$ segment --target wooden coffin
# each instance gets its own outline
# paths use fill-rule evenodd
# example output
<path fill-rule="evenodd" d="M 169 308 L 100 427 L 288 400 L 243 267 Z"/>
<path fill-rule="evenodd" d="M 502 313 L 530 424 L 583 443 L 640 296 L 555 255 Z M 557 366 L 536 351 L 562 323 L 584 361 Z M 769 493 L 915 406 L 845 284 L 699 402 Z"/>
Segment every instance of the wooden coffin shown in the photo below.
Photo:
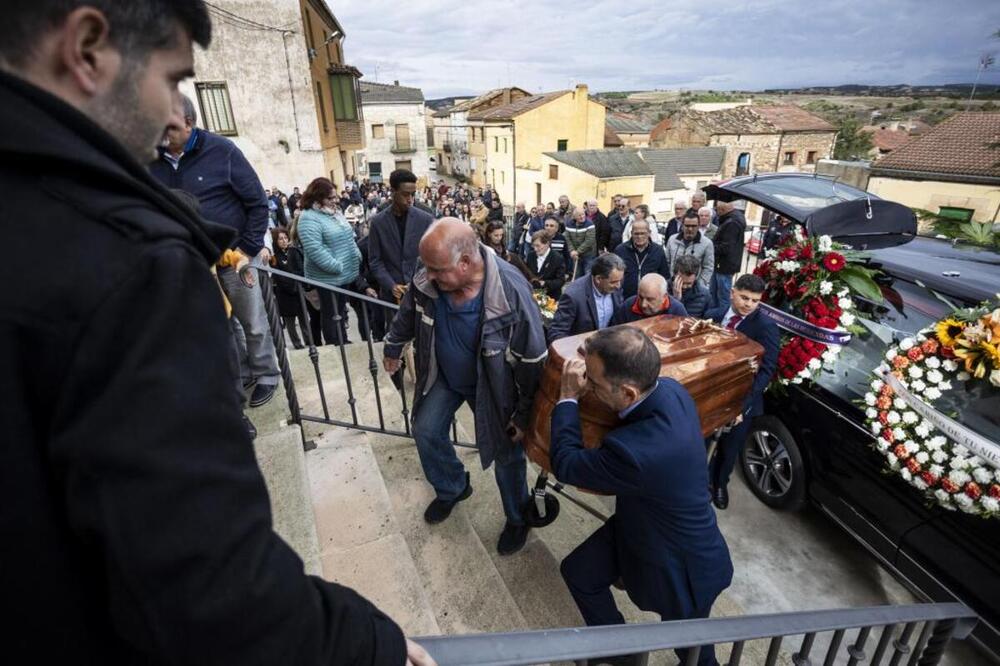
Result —
<path fill-rule="evenodd" d="M 644 330 L 660 351 L 661 365 L 660 376 L 673 378 L 685 386 L 695 401 L 701 421 L 702 431 L 706 437 L 734 420 L 751 388 L 754 375 L 763 356 L 763 347 L 742 334 L 690 318 L 663 315 L 627 324 Z M 592 332 L 556 340 L 551 346 L 541 382 L 534 402 L 532 420 L 523 442 L 529 459 L 550 473 L 550 416 L 560 395 L 561 374 L 565 360 L 570 357 L 583 357 L 583 342 Z M 581 400 L 580 410 L 584 444 L 587 448 L 597 447 L 605 433 L 617 426 L 619 420 L 616 413 L 587 393 Z"/>

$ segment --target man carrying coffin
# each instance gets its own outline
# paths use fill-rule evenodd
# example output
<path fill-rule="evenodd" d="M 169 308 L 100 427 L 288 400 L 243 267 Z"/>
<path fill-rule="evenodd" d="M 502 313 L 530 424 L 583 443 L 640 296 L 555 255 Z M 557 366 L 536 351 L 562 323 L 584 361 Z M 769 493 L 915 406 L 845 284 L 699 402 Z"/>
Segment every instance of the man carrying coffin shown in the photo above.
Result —
<path fill-rule="evenodd" d="M 663 621 L 707 617 L 717 596 L 732 583 L 732 561 L 710 504 L 703 438 L 695 403 L 683 386 L 673 379 L 659 378 L 660 356 L 654 344 L 637 328 L 622 326 L 599 331 L 585 341 L 585 360 L 568 359 L 563 369 L 560 399 L 551 416 L 551 464 L 559 481 L 616 496 L 616 514 L 562 561 L 561 572 L 588 626 L 624 624 L 609 587 L 620 579 L 633 602 L 641 609 L 659 613 Z M 584 449 L 577 399 L 586 391 L 593 391 L 598 400 L 616 410 L 623 423 L 605 435 L 599 448 Z M 712 648 L 702 648 L 697 664 L 717 664 Z M 618 657 L 610 663 L 634 663 L 634 658 Z M 686 650 L 677 650 L 680 663 L 686 663 Z"/>

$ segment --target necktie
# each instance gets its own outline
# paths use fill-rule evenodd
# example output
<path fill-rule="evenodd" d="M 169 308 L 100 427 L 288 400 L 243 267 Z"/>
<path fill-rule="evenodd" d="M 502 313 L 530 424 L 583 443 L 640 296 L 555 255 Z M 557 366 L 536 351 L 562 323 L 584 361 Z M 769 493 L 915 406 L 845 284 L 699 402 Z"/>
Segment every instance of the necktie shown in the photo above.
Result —
<path fill-rule="evenodd" d="M 742 321 L 742 316 L 738 314 L 734 314 L 729 321 L 726 328 L 730 330 L 735 330 L 736 326 Z"/>

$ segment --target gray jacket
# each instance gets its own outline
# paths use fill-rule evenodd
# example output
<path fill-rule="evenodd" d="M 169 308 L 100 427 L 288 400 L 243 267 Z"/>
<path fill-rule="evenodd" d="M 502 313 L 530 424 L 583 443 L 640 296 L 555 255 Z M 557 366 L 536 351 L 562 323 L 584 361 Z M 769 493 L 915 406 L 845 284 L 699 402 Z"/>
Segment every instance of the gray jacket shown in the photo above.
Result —
<path fill-rule="evenodd" d="M 417 268 L 419 261 L 418 247 L 421 238 L 433 221 L 433 217 L 416 206 L 410 206 L 405 225 L 405 238 L 401 239 L 391 204 L 375 216 L 370 223 L 369 240 L 369 263 L 371 272 L 379 285 L 380 297 L 385 300 L 393 301 L 392 290 L 395 284 L 408 284 Z"/>
<path fill-rule="evenodd" d="M 676 275 L 675 267 L 677 258 L 685 254 L 693 255 L 699 260 L 701 267 L 697 280 L 706 290 L 710 290 L 711 279 L 714 271 L 714 263 L 715 259 L 713 242 L 699 231 L 695 239 L 689 243 L 684 243 L 683 232 L 672 235 L 665 248 L 670 268 L 671 275 Z"/>
<path fill-rule="evenodd" d="M 515 267 L 480 245 L 480 253 L 485 263 L 485 278 L 483 286 L 483 304 L 484 316 L 481 326 L 475 406 L 475 431 L 482 464 L 485 469 L 495 460 L 506 463 L 515 447 L 505 430 L 512 420 L 521 430 L 527 430 L 535 394 L 542 372 L 547 350 L 539 309 L 534 300 L 530 285 Z M 436 310 L 435 301 L 440 295 L 422 265 L 415 275 L 385 338 L 384 355 L 391 358 L 399 358 L 404 344 L 415 340 L 416 386 L 413 409 L 414 419 L 419 412 L 423 399 L 438 378 L 438 363 L 435 353 L 434 331 Z"/>

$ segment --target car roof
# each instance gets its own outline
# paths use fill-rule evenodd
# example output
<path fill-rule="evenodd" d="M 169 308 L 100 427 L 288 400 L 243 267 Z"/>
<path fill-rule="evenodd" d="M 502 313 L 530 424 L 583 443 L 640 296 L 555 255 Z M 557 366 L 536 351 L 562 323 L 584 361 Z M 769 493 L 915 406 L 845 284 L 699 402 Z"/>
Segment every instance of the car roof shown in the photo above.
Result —
<path fill-rule="evenodd" d="M 850 185 L 838 182 L 835 178 L 813 174 L 791 173 L 772 173 L 738 177 L 709 185 L 704 188 L 707 198 L 725 201 L 744 199 L 759 204 L 801 224 L 813 212 L 841 202 L 865 199 L 876 200 L 880 198 Z"/>
<path fill-rule="evenodd" d="M 995 298 L 1000 289 L 1000 253 L 990 249 L 963 243 L 956 243 L 948 239 L 925 237 L 916 237 L 901 245 L 870 251 L 873 263 L 878 264 L 886 273 L 913 282 L 919 282 L 929 288 L 967 303 L 977 303 Z"/>

